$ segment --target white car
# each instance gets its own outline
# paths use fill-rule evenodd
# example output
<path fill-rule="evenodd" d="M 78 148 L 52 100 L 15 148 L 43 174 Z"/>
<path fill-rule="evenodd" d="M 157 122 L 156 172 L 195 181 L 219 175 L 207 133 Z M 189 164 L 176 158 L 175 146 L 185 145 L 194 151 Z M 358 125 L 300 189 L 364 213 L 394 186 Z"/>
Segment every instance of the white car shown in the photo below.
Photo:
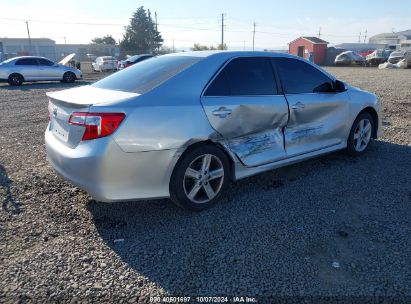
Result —
<path fill-rule="evenodd" d="M 0 82 L 4 81 L 13 86 L 20 86 L 23 82 L 46 81 L 58 80 L 63 82 L 70 83 L 82 79 L 82 75 L 81 71 L 73 67 L 65 66 L 74 56 L 76 54 L 72 54 L 63 59 L 59 63 L 55 63 L 47 58 L 35 56 L 22 56 L 9 59 L 0 63 Z"/>
<path fill-rule="evenodd" d="M 111 56 L 100 56 L 102 57 L 97 57 L 95 61 L 92 64 L 92 70 L 95 71 L 101 72 L 106 71 L 116 70 L 117 68 L 118 61 L 113 57 Z"/>

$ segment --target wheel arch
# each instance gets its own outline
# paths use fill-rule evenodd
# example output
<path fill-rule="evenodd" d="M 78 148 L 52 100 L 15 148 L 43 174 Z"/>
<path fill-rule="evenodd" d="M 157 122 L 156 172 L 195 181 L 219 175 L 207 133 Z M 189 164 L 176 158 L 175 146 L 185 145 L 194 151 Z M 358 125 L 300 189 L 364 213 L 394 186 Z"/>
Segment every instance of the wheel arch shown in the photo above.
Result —
<path fill-rule="evenodd" d="M 369 106 L 360 111 L 356 117 L 356 118 L 363 113 L 367 113 L 370 114 L 373 120 L 374 125 L 374 129 L 372 134 L 372 138 L 375 139 L 378 137 L 377 135 L 379 127 L 379 119 L 377 111 L 373 108 L 374 107 Z"/>
<path fill-rule="evenodd" d="M 194 142 L 186 146 L 179 156 L 174 165 L 172 172 L 174 172 L 174 171 L 181 160 L 185 154 L 186 154 L 193 149 L 203 146 L 213 146 L 221 150 L 226 156 L 229 162 L 229 171 L 230 169 L 229 175 L 231 180 L 235 180 L 235 161 L 236 163 L 235 156 L 231 153 L 230 153 L 224 145 L 218 142 L 215 142 L 209 139 L 207 140 L 203 140 Z"/>

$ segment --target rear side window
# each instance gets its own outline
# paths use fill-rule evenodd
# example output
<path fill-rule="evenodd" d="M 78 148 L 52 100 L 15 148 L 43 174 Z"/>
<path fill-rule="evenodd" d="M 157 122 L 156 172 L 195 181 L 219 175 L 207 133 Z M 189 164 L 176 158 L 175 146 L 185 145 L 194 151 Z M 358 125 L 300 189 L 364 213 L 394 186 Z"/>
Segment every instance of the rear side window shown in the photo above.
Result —
<path fill-rule="evenodd" d="M 246 58 L 237 58 L 229 62 L 213 81 L 207 89 L 204 95 L 207 96 L 244 96 L 267 95 L 273 95 L 277 94 L 277 87 L 272 68 L 270 59 L 262 57 L 248 57 Z"/>
<path fill-rule="evenodd" d="M 158 56 L 149 60 L 145 60 L 138 64 L 122 70 L 111 75 L 91 85 L 99 88 L 143 94 L 156 87 L 165 81 L 176 75 L 187 68 L 203 59 L 202 57 L 178 56 Z"/>
<path fill-rule="evenodd" d="M 55 64 L 51 61 L 43 58 L 39 58 L 38 61 L 41 66 L 52 66 Z"/>
<path fill-rule="evenodd" d="M 332 80 L 319 70 L 307 63 L 303 61 L 291 58 L 274 58 L 286 94 L 293 94 L 312 93 L 329 92 L 333 91 Z"/>
<path fill-rule="evenodd" d="M 37 59 L 35 58 L 23 58 L 18 60 L 17 60 L 15 64 L 16 65 L 26 65 L 37 66 L 38 64 Z"/>

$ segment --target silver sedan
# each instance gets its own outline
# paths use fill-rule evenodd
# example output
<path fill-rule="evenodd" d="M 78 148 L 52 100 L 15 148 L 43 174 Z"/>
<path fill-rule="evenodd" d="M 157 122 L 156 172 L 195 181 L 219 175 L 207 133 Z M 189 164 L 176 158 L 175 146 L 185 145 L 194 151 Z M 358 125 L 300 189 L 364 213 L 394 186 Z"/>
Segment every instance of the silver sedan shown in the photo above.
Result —
<path fill-rule="evenodd" d="M 7 81 L 10 85 L 17 86 L 21 85 L 24 81 L 44 81 L 57 80 L 69 83 L 82 78 L 82 74 L 80 70 L 60 64 L 54 62 L 44 57 L 26 56 L 22 56 L 20 57 L 15 57 L 0 63 L 0 81 Z"/>
<path fill-rule="evenodd" d="M 372 138 L 378 138 L 381 128 L 380 103 L 375 95 L 345 84 L 315 65 L 303 59 L 291 55 L 262 52 L 187 52 L 157 57 L 140 63 L 103 79 L 91 85 L 57 92 L 48 93 L 50 122 L 45 133 L 48 160 L 58 173 L 74 184 L 87 191 L 97 200 L 106 202 L 170 197 L 175 203 L 184 208 L 197 211 L 205 209 L 216 203 L 229 183 L 245 177 L 338 150 L 345 149 L 352 155 L 361 155 L 367 148 Z"/>

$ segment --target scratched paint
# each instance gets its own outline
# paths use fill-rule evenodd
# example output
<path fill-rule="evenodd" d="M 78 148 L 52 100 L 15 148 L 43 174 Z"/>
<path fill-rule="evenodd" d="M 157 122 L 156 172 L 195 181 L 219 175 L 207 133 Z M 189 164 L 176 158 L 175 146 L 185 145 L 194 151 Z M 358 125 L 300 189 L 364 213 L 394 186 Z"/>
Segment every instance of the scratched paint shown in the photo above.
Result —
<path fill-rule="evenodd" d="M 320 135 L 324 126 L 322 125 L 319 126 L 296 131 L 290 134 L 290 138 L 288 138 L 292 141 L 297 141 L 305 138 L 308 137 L 316 135 Z"/>
<path fill-rule="evenodd" d="M 253 166 L 270 161 L 283 158 L 285 153 L 283 143 L 282 132 L 278 129 L 248 135 L 232 139 L 227 141 L 228 148 L 237 155 L 238 158 L 247 166 Z"/>

